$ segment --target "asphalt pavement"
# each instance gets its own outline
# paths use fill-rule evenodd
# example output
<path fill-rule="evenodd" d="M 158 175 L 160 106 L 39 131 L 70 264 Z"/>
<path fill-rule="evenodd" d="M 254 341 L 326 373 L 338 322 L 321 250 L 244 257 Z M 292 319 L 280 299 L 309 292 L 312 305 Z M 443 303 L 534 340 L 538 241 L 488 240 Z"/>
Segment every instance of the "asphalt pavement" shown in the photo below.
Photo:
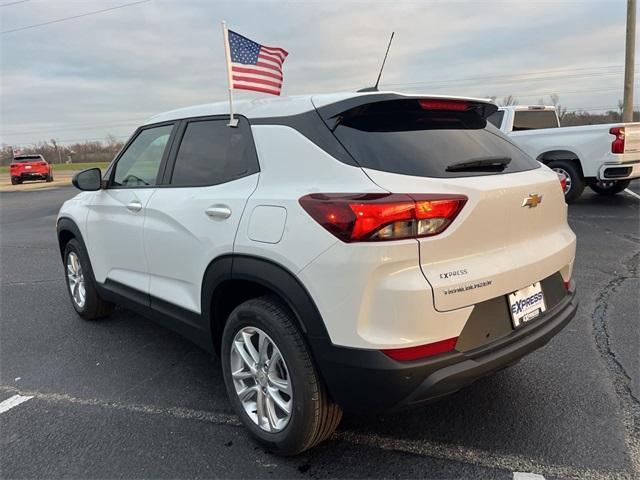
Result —
<path fill-rule="evenodd" d="M 118 309 L 108 320 L 85 322 L 75 314 L 67 295 L 55 233 L 55 217 L 62 202 L 77 193 L 69 187 L 0 194 L 0 478 L 285 478 L 388 478 L 537 478 L 624 479 L 640 478 L 640 315 L 638 270 L 640 237 L 640 196 L 640 185 L 636 181 L 629 191 L 608 199 L 586 191 L 580 201 L 570 207 L 570 224 L 578 236 L 578 252 L 574 275 L 581 307 L 575 319 L 555 339 L 514 366 L 478 382 L 445 400 L 408 412 L 367 417 L 347 416 L 331 440 L 295 458 L 278 458 L 253 445 L 227 403 L 219 361 L 173 333 L 126 310 Z"/>

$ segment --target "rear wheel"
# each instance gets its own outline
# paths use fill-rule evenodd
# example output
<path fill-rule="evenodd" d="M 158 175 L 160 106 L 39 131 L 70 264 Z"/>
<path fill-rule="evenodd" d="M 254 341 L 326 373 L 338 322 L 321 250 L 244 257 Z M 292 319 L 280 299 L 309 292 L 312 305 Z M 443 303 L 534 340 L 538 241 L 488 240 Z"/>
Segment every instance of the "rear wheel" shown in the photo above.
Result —
<path fill-rule="evenodd" d="M 340 408 L 331 400 L 315 369 L 306 345 L 294 322 L 293 314 L 274 297 L 266 296 L 241 303 L 230 315 L 223 332 L 221 355 L 222 365 L 226 388 L 232 405 L 243 423 L 258 442 L 273 452 L 284 455 L 293 455 L 311 448 L 331 435 L 339 423 L 342 415 Z"/>
<path fill-rule="evenodd" d="M 11 184 L 14 185 L 21 183 L 21 181 L 16 177 L 11 177 Z"/>
<path fill-rule="evenodd" d="M 614 195 L 621 192 L 629 187 L 631 180 L 604 180 L 602 181 L 595 181 L 589 185 L 590 189 L 597 193 L 601 195 L 610 196 Z"/>
<path fill-rule="evenodd" d="M 64 256 L 65 276 L 69 294 L 73 307 L 80 316 L 88 320 L 92 320 L 103 317 L 108 316 L 113 309 L 113 304 L 105 301 L 100 297 L 96 288 L 95 281 L 89 259 L 82 245 L 76 239 L 72 239 L 67 244 L 64 251 Z"/>
<path fill-rule="evenodd" d="M 566 202 L 571 203 L 579 198 L 583 192 L 585 187 L 585 181 L 576 165 L 572 161 L 559 160 L 555 160 L 548 163 L 547 165 L 557 173 L 565 178 L 565 188 L 564 193 Z"/>
<path fill-rule="evenodd" d="M 49 174 L 48 174 L 46 178 L 46 182 L 53 182 L 54 178 L 53 179 L 53 174 L 51 173 Z"/>

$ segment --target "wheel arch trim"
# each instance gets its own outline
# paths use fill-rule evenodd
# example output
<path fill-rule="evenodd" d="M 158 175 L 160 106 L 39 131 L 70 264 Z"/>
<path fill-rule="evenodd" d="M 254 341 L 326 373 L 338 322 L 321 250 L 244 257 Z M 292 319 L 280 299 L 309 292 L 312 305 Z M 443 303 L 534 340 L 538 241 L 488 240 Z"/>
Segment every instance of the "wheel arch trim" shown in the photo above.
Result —
<path fill-rule="evenodd" d="M 303 336 L 313 345 L 313 339 L 323 339 L 328 340 L 329 336 L 319 311 L 309 292 L 299 279 L 285 267 L 271 260 L 261 257 L 243 254 L 232 254 L 216 258 L 207 267 L 202 284 L 202 314 L 206 323 L 210 326 L 212 335 L 215 336 L 216 324 L 227 319 L 214 318 L 213 310 L 216 292 L 223 283 L 236 280 L 252 282 L 273 292 L 281 298 L 292 312 Z"/>

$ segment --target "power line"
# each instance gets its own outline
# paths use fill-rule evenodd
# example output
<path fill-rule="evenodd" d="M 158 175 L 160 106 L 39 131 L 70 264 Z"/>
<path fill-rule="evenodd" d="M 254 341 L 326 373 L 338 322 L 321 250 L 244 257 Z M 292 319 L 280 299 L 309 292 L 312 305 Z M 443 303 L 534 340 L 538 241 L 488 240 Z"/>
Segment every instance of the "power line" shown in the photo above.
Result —
<path fill-rule="evenodd" d="M 31 0 L 21 0 L 17 1 L 9 2 L 1 4 L 0 3 L 0 7 L 4 7 L 8 6 L 15 5 L 27 2 Z"/>
<path fill-rule="evenodd" d="M 89 12 L 82 14 L 62 18 L 41 23 L 24 26 L 13 29 L 0 32 L 0 34 L 7 34 L 52 24 L 66 21 L 98 14 L 118 9 L 140 4 L 149 2 L 152 0 L 138 0 L 140 1 L 133 2 L 112 7 L 105 9 Z"/>
<path fill-rule="evenodd" d="M 110 127 L 112 128 L 138 126 L 141 122 L 139 121 L 133 121 L 126 123 L 112 122 L 88 125 L 86 124 L 78 124 L 81 126 L 67 125 L 60 128 L 48 129 L 42 129 L 27 131 L 15 131 L 11 132 L 2 131 L 3 136 L 8 136 L 34 134 L 43 134 L 41 133 L 52 134 L 62 131 L 75 130 L 84 130 L 103 127 Z"/>
<path fill-rule="evenodd" d="M 385 83 L 384 86 L 401 86 L 448 85 L 454 83 L 459 84 L 472 83 L 477 81 L 506 79 L 495 83 L 505 83 L 505 81 L 532 80 L 545 80 L 559 78 L 571 78 L 575 77 L 584 78 L 603 76 L 622 73 L 623 65 L 612 65 L 600 67 L 590 67 L 527 72 L 512 74 L 475 77 L 468 77 L 456 79 L 449 79 L 399 83 Z M 599 71 L 576 74 L 575 72 L 584 70 L 610 70 L 608 71 Z M 563 72 L 571 72 L 571 75 L 555 75 Z"/>

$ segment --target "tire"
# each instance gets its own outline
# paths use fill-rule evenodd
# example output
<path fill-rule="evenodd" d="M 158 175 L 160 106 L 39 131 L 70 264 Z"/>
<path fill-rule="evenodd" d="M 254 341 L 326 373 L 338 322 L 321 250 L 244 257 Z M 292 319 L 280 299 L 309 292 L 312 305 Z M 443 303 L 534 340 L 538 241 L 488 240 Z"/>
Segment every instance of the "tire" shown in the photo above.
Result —
<path fill-rule="evenodd" d="M 54 175 L 51 174 L 47 175 L 46 180 L 47 183 L 55 181 L 54 180 L 53 176 Z"/>
<path fill-rule="evenodd" d="M 568 204 L 577 200 L 583 192 L 586 184 L 584 179 L 574 162 L 563 160 L 555 160 L 548 163 L 547 166 L 555 171 L 559 174 L 565 175 L 567 182 L 567 187 L 564 192 L 565 200 Z"/>
<path fill-rule="evenodd" d="M 631 180 L 613 180 L 609 181 L 596 181 L 589 184 L 589 188 L 598 194 L 608 196 L 612 196 L 621 192 L 630 186 Z"/>
<path fill-rule="evenodd" d="M 16 185 L 20 183 L 18 178 L 17 180 L 16 176 L 11 178 L 11 183 L 12 185 Z"/>
<path fill-rule="evenodd" d="M 229 317 L 222 336 L 221 359 L 224 379 L 231 404 L 245 426 L 256 441 L 270 451 L 280 455 L 295 455 L 313 447 L 327 438 L 335 431 L 342 417 L 342 411 L 330 398 L 314 366 L 308 349 L 297 327 L 292 313 L 274 296 L 265 296 L 246 301 L 235 308 Z M 241 344 L 241 348 L 252 362 L 258 356 L 258 365 L 263 364 L 257 347 L 259 338 L 266 338 L 265 358 L 274 362 L 254 371 L 262 372 L 262 376 L 252 374 L 239 353 L 237 339 L 244 340 L 243 331 L 254 346 L 254 355 Z M 271 402 L 271 411 L 279 423 L 271 422 L 269 414 L 264 416 L 261 427 L 258 423 L 259 411 L 257 405 L 258 398 L 265 398 L 265 408 L 269 411 L 267 402 Z M 253 390 L 246 398 L 246 408 L 241 400 L 236 388 Z M 276 397 L 288 405 L 290 414 L 277 407 Z M 242 379 L 233 379 L 232 370 L 244 375 Z M 289 385 L 290 397 L 286 388 L 272 388 L 278 385 Z M 263 395 L 258 389 L 269 393 Z M 276 348 L 281 356 L 279 361 Z"/>
<path fill-rule="evenodd" d="M 82 244 L 76 239 L 71 239 L 65 247 L 63 258 L 64 260 L 65 278 L 68 292 L 73 306 L 77 313 L 83 318 L 87 320 L 93 320 L 108 316 L 112 311 L 114 307 L 112 303 L 104 301 L 99 295 L 96 287 L 96 283 L 88 256 Z M 73 264 L 79 262 L 79 269 L 75 269 L 76 274 L 72 276 L 71 271 L 74 270 Z M 74 296 L 74 292 L 77 292 L 81 300 L 81 290 L 84 290 L 84 297 L 83 301 L 79 301 L 78 296 Z M 69 277 L 74 277 L 76 282 L 72 284 L 72 279 Z M 77 284 L 79 279 L 82 284 Z M 71 258 L 75 258 L 75 262 Z"/>

